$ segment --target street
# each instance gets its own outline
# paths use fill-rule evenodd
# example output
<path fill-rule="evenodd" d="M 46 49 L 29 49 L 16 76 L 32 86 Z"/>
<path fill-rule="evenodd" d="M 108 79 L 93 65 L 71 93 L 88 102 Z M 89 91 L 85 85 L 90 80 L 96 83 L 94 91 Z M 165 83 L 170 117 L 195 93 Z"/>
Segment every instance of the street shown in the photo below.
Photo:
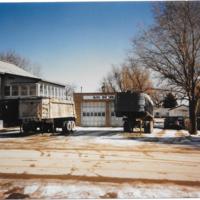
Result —
<path fill-rule="evenodd" d="M 200 175 L 199 171 L 200 161 L 200 139 L 199 135 L 191 136 L 185 131 L 154 129 L 153 134 L 127 133 L 123 133 L 121 128 L 85 128 L 77 127 L 77 130 L 69 136 L 61 135 L 59 132 L 53 135 L 49 133 L 41 134 L 20 135 L 17 130 L 0 133 L 0 198 L 14 197 L 29 198 L 133 198 L 196 197 L 200 197 Z"/>

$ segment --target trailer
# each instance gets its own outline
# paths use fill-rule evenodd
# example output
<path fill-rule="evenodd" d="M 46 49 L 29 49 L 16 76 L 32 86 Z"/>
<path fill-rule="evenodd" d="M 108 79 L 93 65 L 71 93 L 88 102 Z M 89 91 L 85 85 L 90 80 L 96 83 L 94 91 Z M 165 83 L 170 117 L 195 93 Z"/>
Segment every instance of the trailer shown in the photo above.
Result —
<path fill-rule="evenodd" d="M 54 98 L 44 97 L 33 97 L 31 98 L 24 98 L 19 100 L 19 118 L 21 122 L 21 128 L 23 132 L 34 132 L 38 131 L 38 129 L 42 132 L 52 132 L 56 131 L 56 128 L 62 128 L 62 130 L 64 134 L 68 134 L 74 130 L 75 126 L 75 121 L 76 117 L 75 108 L 73 100 L 63 100 Z"/>
<path fill-rule="evenodd" d="M 115 113 L 117 117 L 123 117 L 124 123 L 123 128 L 124 126 L 124 132 L 133 132 L 133 128 L 137 127 L 138 125 L 141 129 L 143 126 L 145 134 L 146 133 L 151 133 L 153 130 L 153 118 L 154 120 L 153 113 L 153 103 L 150 97 L 150 96 L 145 93 L 137 92 L 133 92 L 127 91 L 129 92 L 120 92 L 116 94 L 115 103 Z"/>

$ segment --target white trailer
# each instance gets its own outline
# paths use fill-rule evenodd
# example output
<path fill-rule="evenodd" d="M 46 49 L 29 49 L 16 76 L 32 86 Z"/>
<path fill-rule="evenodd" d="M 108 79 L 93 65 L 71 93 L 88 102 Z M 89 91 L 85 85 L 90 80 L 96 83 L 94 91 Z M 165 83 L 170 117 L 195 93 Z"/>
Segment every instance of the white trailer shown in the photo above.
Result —
<path fill-rule="evenodd" d="M 28 98 L 20 99 L 19 102 L 19 118 L 21 121 L 21 127 L 24 132 L 28 132 L 31 131 L 33 132 L 38 130 L 38 129 L 42 132 L 53 132 L 58 128 L 62 128 L 63 132 L 63 133 L 67 134 L 74 130 L 76 117 L 75 108 L 73 100 L 63 100 L 52 98 L 38 97 L 34 97 L 36 98 Z"/>

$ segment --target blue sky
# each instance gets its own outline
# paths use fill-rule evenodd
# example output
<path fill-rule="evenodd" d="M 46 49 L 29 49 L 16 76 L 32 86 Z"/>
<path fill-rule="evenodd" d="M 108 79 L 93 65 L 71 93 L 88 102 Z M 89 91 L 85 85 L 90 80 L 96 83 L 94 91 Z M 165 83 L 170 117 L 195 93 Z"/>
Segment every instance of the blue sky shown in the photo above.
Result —
<path fill-rule="evenodd" d="M 64 83 L 74 83 L 77 87 L 78 92 L 82 86 L 84 92 L 92 92 L 97 90 L 101 80 L 111 69 L 112 64 L 121 64 L 126 56 L 126 52 L 131 48 L 131 39 L 138 34 L 141 28 L 145 28 L 153 23 L 152 8 L 152 2 L 123 2 L 73 3 L 64 3 L 0 3 L 0 52 L 13 50 L 34 62 L 39 63 L 42 67 L 42 75 L 47 79 Z"/>

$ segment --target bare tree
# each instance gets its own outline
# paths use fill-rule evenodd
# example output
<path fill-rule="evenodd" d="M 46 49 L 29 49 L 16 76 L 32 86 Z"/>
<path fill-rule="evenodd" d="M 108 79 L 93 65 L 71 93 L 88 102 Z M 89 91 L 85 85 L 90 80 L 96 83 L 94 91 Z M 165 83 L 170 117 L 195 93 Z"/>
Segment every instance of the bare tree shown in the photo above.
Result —
<path fill-rule="evenodd" d="M 74 91 L 75 93 L 76 86 L 73 84 L 67 84 L 65 87 L 65 92 L 66 96 L 73 96 Z"/>
<path fill-rule="evenodd" d="M 163 90 L 162 92 L 159 90 L 155 90 L 151 93 L 151 97 L 155 107 L 162 107 L 164 96 Z"/>
<path fill-rule="evenodd" d="M 186 2 L 163 2 L 157 5 L 154 10 L 155 18 L 155 25 L 143 34 L 139 39 L 135 40 L 133 44 L 134 48 L 137 47 L 137 52 L 141 61 L 145 64 L 145 66 L 157 72 L 161 75 L 161 78 L 168 80 L 168 85 L 178 92 L 184 94 L 189 102 L 189 113 L 191 125 L 190 133 L 194 135 L 197 131 L 196 115 L 197 111 L 199 95 L 197 91 L 199 86 L 200 60 L 200 2 L 196 1 L 188 1 Z"/>
<path fill-rule="evenodd" d="M 120 92 L 129 90 L 130 91 L 150 92 L 152 85 L 148 71 L 140 66 L 138 64 L 135 60 L 131 59 L 129 59 L 119 67 L 117 67 L 113 66 L 112 71 L 104 78 L 103 79 L 101 84 L 104 92 Z"/>
<path fill-rule="evenodd" d="M 17 66 L 37 76 L 40 76 L 41 74 L 41 66 L 38 64 L 30 62 L 28 59 L 18 54 L 14 51 L 7 51 L 9 52 L 4 52 L 0 53 L 0 60 L 3 61 L 8 62 Z"/>

